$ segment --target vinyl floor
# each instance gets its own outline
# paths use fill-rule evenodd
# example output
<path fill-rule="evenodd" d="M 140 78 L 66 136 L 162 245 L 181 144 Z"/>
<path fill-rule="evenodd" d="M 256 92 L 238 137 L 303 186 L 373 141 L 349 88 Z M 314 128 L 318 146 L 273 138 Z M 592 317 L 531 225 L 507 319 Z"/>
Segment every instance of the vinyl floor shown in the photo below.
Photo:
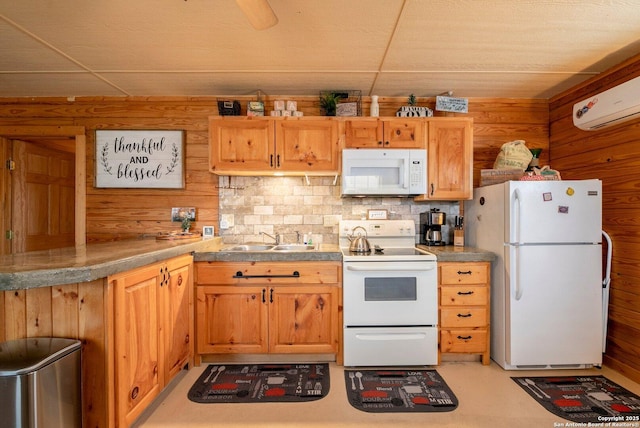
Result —
<path fill-rule="evenodd" d="M 198 404 L 187 399 L 187 392 L 208 364 L 182 372 L 133 426 L 141 428 L 202 428 L 206 427 L 227 428 L 277 428 L 300 427 L 307 428 L 326 427 L 349 428 L 402 427 L 438 427 L 545 428 L 571 426 L 569 421 L 561 419 L 544 409 L 509 377 L 514 376 L 533 376 L 593 374 L 602 375 L 640 396 L 640 385 L 606 367 L 580 370 L 505 371 L 493 362 L 488 367 L 476 362 L 445 362 L 435 367 L 459 399 L 459 406 L 453 412 L 439 413 L 368 413 L 357 410 L 348 403 L 342 367 L 330 362 L 331 384 L 329 395 L 317 401 L 296 403 L 222 404 Z M 629 426 L 640 428 L 640 422 Z"/>

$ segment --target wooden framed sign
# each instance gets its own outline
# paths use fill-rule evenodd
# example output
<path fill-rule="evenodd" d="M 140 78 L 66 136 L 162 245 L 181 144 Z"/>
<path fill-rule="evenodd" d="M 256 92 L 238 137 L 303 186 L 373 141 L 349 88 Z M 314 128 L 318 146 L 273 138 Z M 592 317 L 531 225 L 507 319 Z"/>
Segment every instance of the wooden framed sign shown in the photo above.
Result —
<path fill-rule="evenodd" d="M 170 189 L 184 188 L 184 131 L 178 130 L 96 130 L 96 162 L 95 188 L 147 188 Z"/>

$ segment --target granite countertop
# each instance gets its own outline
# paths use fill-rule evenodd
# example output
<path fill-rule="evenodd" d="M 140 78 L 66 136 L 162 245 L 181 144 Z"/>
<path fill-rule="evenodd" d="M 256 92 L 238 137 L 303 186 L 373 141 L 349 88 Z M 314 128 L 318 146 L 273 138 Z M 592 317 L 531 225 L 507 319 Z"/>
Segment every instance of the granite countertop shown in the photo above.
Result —
<path fill-rule="evenodd" d="M 233 261 L 242 262 L 265 261 L 342 261 L 342 254 L 338 245 L 322 244 L 317 250 L 299 251 L 242 251 L 236 252 L 224 251 L 225 246 L 219 236 L 208 240 L 197 239 L 189 240 L 167 240 L 145 239 L 92 244 L 80 247 L 73 247 L 8 255 L 0 257 L 0 291 L 24 289 L 91 281 L 188 253 L 194 253 L 194 261 Z M 476 248 L 448 246 L 438 247 L 419 245 L 417 246 L 436 255 L 438 262 L 460 262 L 491 261 L 495 259 L 494 253 Z"/>
<path fill-rule="evenodd" d="M 342 261 L 342 254 L 338 245 L 325 244 L 321 244 L 319 250 L 295 251 L 239 251 L 237 252 L 225 251 L 223 246 L 219 251 L 201 252 L 196 252 L 194 256 L 194 261 L 233 261 L 242 262 L 265 261 Z M 229 247 L 234 245 L 227 245 L 224 247 Z"/>
<path fill-rule="evenodd" d="M 416 247 L 429 252 L 435 254 L 438 262 L 474 262 L 493 261 L 497 256 L 492 252 L 473 247 L 469 247 L 467 246 L 461 247 L 449 245 L 445 246 L 429 246 L 420 244 Z"/>
<path fill-rule="evenodd" d="M 149 239 L 131 240 L 92 244 L 79 247 L 71 247 L 51 250 L 30 252 L 8 255 L 0 257 L 0 291 L 32 288 L 91 281 L 121 272 L 196 251 L 214 251 L 222 246 L 221 238 L 202 240 L 201 238 L 184 240 L 158 240 L 151 238 Z"/>

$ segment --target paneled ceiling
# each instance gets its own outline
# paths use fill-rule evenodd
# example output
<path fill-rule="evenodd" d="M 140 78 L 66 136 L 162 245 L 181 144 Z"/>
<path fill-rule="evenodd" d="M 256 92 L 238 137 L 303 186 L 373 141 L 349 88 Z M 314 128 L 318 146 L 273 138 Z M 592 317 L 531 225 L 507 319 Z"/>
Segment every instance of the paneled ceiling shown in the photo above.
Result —
<path fill-rule="evenodd" d="M 258 32 L 251 26 L 234 0 L 0 0 L 0 97 L 165 96 L 251 95 L 259 90 L 268 95 L 314 95 L 323 90 L 361 90 L 363 95 L 431 97 L 449 91 L 460 97 L 548 98 L 605 70 L 640 52 L 640 0 L 268 0 L 279 21 L 276 26 Z"/>

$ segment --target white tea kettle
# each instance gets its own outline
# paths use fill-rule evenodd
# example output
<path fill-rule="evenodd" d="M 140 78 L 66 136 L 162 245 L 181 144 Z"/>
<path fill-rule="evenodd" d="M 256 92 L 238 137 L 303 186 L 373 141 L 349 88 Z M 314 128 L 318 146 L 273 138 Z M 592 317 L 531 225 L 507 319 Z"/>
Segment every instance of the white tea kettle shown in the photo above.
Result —
<path fill-rule="evenodd" d="M 371 250 L 370 245 L 367 238 L 367 233 L 365 228 L 361 226 L 357 226 L 352 230 L 351 235 L 347 235 L 348 240 L 349 238 L 350 243 L 349 252 L 370 252 Z M 357 237 L 354 237 L 354 234 L 357 229 L 361 229 L 365 232 L 365 236 L 363 236 L 359 232 Z"/>

